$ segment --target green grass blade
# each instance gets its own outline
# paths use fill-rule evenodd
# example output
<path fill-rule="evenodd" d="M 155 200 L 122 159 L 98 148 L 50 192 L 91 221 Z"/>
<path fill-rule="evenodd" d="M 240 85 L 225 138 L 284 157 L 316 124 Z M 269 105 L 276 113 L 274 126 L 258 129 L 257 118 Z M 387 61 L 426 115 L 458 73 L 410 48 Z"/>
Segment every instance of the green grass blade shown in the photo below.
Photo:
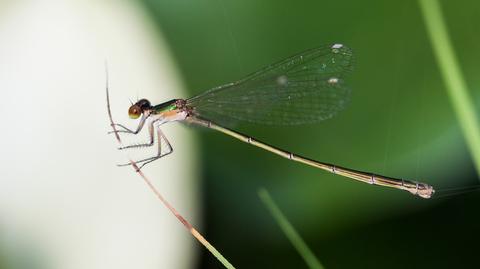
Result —
<path fill-rule="evenodd" d="M 480 174 L 480 130 L 474 106 L 461 71 L 448 34 L 439 2 L 436 0 L 419 0 L 420 8 L 422 12 L 428 34 L 445 84 L 455 112 L 471 154 L 478 174 Z"/>
<path fill-rule="evenodd" d="M 280 227 L 292 244 L 303 258 L 309 268 L 316 269 L 322 269 L 324 268 L 294 228 L 291 224 L 276 205 L 269 193 L 266 189 L 262 188 L 257 192 L 260 198 Z"/>

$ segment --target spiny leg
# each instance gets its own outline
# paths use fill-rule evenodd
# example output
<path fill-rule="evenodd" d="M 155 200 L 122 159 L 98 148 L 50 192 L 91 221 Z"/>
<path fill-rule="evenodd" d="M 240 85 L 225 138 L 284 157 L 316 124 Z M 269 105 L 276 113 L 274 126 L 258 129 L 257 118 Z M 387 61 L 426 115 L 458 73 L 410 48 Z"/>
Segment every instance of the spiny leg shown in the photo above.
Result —
<path fill-rule="evenodd" d="M 121 147 L 117 148 L 120 150 L 135 148 L 145 147 L 149 147 L 153 145 L 154 143 L 154 123 L 157 121 L 152 121 L 148 126 L 148 127 L 150 142 L 146 143 L 138 144 L 134 144 Z M 142 126 L 143 128 L 143 124 L 142 122 Z"/>
<path fill-rule="evenodd" d="M 172 153 L 173 152 L 173 148 L 170 143 L 166 136 L 163 133 L 159 127 L 157 127 L 158 147 L 158 154 L 155 156 L 140 160 L 136 161 L 134 161 L 138 164 L 142 163 L 141 164 L 138 169 L 139 170 L 145 166 L 147 164 L 163 157 Z M 165 142 L 168 148 L 168 150 L 166 153 L 162 154 L 162 147 L 161 145 L 162 141 L 162 137 Z M 130 163 L 126 163 L 124 164 L 120 164 L 117 166 L 127 166 L 132 164 Z"/>
<path fill-rule="evenodd" d="M 150 160 L 143 160 L 139 162 L 143 162 L 141 166 L 140 165 L 139 170 L 145 166 L 146 165 L 154 161 L 170 154 L 173 152 L 173 148 L 168 140 L 159 127 L 157 131 L 159 138 L 159 143 L 158 147 L 159 153 L 157 156 L 150 158 Z M 168 149 L 167 153 L 161 154 L 161 138 L 163 138 L 167 145 Z"/>

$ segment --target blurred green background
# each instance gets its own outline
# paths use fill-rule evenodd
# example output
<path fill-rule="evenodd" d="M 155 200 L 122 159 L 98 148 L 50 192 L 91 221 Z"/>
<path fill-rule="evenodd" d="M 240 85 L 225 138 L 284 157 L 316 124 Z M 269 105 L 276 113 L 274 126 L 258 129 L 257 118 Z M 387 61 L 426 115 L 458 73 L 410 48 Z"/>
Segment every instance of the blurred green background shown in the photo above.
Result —
<path fill-rule="evenodd" d="M 347 78 L 352 90 L 352 99 L 349 107 L 333 119 L 319 124 L 296 127 L 268 127 L 252 125 L 239 125 L 236 129 L 277 146 L 308 157 L 365 171 L 428 182 L 438 189 L 478 185 L 476 173 L 433 55 L 417 1 L 277 1 L 233 0 L 173 1 L 143 0 L 144 5 L 168 43 L 191 95 L 198 94 L 209 88 L 236 80 L 264 66 L 303 50 L 332 42 L 346 44 L 354 50 L 356 60 L 355 71 Z M 290 162 L 217 133 L 195 128 L 201 139 L 205 225 L 204 234 L 237 268 L 305 268 L 305 264 L 261 203 L 257 195 L 258 188 L 264 185 L 322 263 L 328 268 L 416 268 L 425 267 L 448 268 L 477 263 L 476 250 L 478 217 L 476 208 L 480 195 L 474 192 L 450 197 L 424 200 L 399 191 L 370 186 Z M 455 50 L 473 97 L 478 98 L 478 58 L 480 2 L 464 1 L 441 1 Z M 199 268 L 221 268 L 220 264 L 204 249 Z"/>

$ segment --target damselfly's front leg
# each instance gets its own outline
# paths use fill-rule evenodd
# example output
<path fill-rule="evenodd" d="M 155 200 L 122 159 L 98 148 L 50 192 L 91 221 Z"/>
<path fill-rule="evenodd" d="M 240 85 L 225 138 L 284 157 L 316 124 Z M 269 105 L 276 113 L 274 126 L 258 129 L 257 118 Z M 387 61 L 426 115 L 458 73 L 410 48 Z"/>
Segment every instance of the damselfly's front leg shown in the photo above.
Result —
<path fill-rule="evenodd" d="M 121 124 L 113 123 L 112 125 L 122 128 L 124 130 L 117 130 L 108 132 L 109 134 L 114 133 L 124 133 L 133 134 L 137 134 L 142 130 L 147 117 L 148 116 L 142 115 L 142 117 L 135 131 L 128 128 Z"/>
<path fill-rule="evenodd" d="M 135 148 L 145 147 L 149 147 L 153 145 L 154 143 L 154 123 L 157 121 L 151 121 L 148 125 L 149 138 L 150 140 L 148 143 L 136 144 L 129 145 L 117 148 L 120 150 Z M 142 125 L 143 127 L 143 122 Z"/>
<path fill-rule="evenodd" d="M 147 164 L 163 157 L 172 153 L 173 152 L 173 148 L 167 138 L 163 133 L 159 127 L 157 127 L 158 148 L 158 154 L 155 156 L 136 161 L 134 161 L 138 164 L 142 163 L 141 164 L 138 169 L 139 170 L 145 166 Z M 166 152 L 162 154 L 162 139 L 164 140 L 167 146 L 167 152 Z M 126 163 L 124 164 L 120 164 L 117 166 L 127 166 L 132 164 L 130 163 Z"/>

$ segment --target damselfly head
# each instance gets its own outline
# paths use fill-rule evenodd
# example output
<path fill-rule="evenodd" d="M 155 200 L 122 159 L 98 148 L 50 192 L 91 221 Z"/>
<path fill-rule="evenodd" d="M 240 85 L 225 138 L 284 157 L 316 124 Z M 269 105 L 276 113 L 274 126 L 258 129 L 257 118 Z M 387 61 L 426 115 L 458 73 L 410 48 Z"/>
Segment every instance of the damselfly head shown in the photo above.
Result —
<path fill-rule="evenodd" d="M 128 114 L 131 119 L 136 119 L 140 117 L 145 111 L 151 108 L 151 106 L 150 102 L 146 99 L 142 99 L 138 101 L 135 104 L 131 105 L 128 111 Z"/>

